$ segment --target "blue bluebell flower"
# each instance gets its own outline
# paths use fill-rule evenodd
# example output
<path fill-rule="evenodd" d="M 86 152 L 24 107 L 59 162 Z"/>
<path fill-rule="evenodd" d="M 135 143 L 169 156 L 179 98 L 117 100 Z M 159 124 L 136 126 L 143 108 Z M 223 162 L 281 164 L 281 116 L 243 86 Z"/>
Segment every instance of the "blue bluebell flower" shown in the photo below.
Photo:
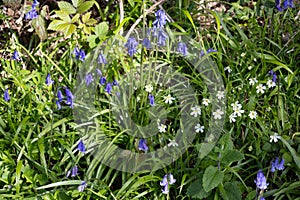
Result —
<path fill-rule="evenodd" d="M 257 188 L 263 190 L 267 189 L 268 183 L 266 182 L 266 178 L 263 173 L 261 169 L 260 169 L 257 174 L 257 177 L 255 181 L 254 181 L 256 184 Z"/>
<path fill-rule="evenodd" d="M 91 82 L 95 79 L 93 79 L 93 75 L 90 73 L 88 74 L 87 74 L 85 78 L 86 83 L 87 87 L 90 83 L 93 83 Z"/>
<path fill-rule="evenodd" d="M 87 185 L 86 181 L 82 181 L 80 185 L 78 186 L 78 190 L 79 192 L 83 192 L 84 190 L 87 186 Z"/>
<path fill-rule="evenodd" d="M 164 10 L 158 10 L 155 14 L 156 18 L 154 22 L 153 21 L 153 26 L 157 28 L 163 28 L 164 26 L 169 20 L 166 15 Z"/>
<path fill-rule="evenodd" d="M 151 106 L 155 106 L 155 100 L 153 95 L 151 94 L 150 93 L 148 97 L 149 99 L 149 103 Z"/>
<path fill-rule="evenodd" d="M 105 85 L 106 81 L 106 78 L 102 76 L 100 79 L 100 85 Z"/>
<path fill-rule="evenodd" d="M 138 43 L 135 38 L 131 36 L 131 38 L 130 36 L 127 42 L 126 41 L 125 47 L 127 48 L 128 52 L 128 54 L 131 56 L 129 57 L 133 57 L 134 54 L 137 50 Z"/>
<path fill-rule="evenodd" d="M 65 88 L 65 92 L 67 99 L 66 104 L 70 106 L 70 108 L 73 108 L 73 101 L 74 97 L 71 91 L 66 87 Z"/>
<path fill-rule="evenodd" d="M 66 177 L 68 178 L 71 173 L 71 177 L 73 177 L 77 176 L 78 172 L 78 167 L 75 165 L 72 169 L 68 171 Z M 72 170 L 72 174 L 71 172 Z"/>
<path fill-rule="evenodd" d="M 166 40 L 168 37 L 168 35 L 163 31 L 165 30 L 160 29 L 162 30 L 158 30 L 158 34 L 157 35 L 158 39 L 157 44 L 161 46 L 165 46 L 166 44 Z"/>
<path fill-rule="evenodd" d="M 290 8 L 294 8 L 294 5 L 293 0 L 285 0 L 283 4 L 283 8 L 286 9 L 288 9 L 290 6 Z"/>
<path fill-rule="evenodd" d="M 187 56 L 187 47 L 185 43 L 181 42 L 178 43 L 177 51 L 183 55 L 183 56 Z"/>
<path fill-rule="evenodd" d="M 146 151 L 144 152 L 148 151 L 149 148 L 148 147 L 146 143 L 147 143 L 147 140 L 145 139 L 141 139 L 139 140 L 138 149 L 141 151 Z"/>
<path fill-rule="evenodd" d="M 283 170 L 284 168 L 284 159 L 282 158 L 279 164 L 276 165 L 276 169 L 279 170 Z M 278 160 L 278 162 L 279 162 L 279 161 Z"/>
<path fill-rule="evenodd" d="M 62 102 L 63 98 L 63 97 L 62 93 L 59 89 L 57 93 L 58 101 L 61 102 Z"/>
<path fill-rule="evenodd" d="M 169 187 L 168 182 L 167 184 L 163 186 L 162 193 L 164 194 L 168 194 L 169 192 Z"/>
<path fill-rule="evenodd" d="M 34 0 L 33 5 L 32 3 L 32 8 L 34 8 L 38 6 L 39 4 L 40 3 L 36 0 Z"/>
<path fill-rule="evenodd" d="M 218 51 L 212 48 L 209 48 L 207 51 L 207 53 L 217 52 Z"/>
<path fill-rule="evenodd" d="M 150 40 L 148 38 L 144 38 L 142 44 L 147 50 L 152 49 L 152 46 Z"/>
<path fill-rule="evenodd" d="M 97 59 L 97 62 L 100 64 L 107 64 L 107 62 L 103 54 L 101 53 L 100 53 Z"/>
<path fill-rule="evenodd" d="M 119 84 L 117 80 L 114 80 L 112 83 L 113 86 L 118 86 Z"/>
<path fill-rule="evenodd" d="M 111 83 L 108 82 L 106 85 L 105 91 L 109 94 L 111 94 L 111 92 L 112 88 Z"/>
<path fill-rule="evenodd" d="M 79 60 L 84 61 L 86 56 L 84 50 L 81 49 L 79 55 Z"/>
<path fill-rule="evenodd" d="M 265 200 L 265 198 L 263 197 L 261 197 L 260 200 Z"/>
<path fill-rule="evenodd" d="M 55 81 L 51 80 L 51 77 L 50 73 L 49 73 L 46 78 L 46 85 L 48 86 L 54 83 L 54 82 Z"/>
<path fill-rule="evenodd" d="M 169 185 L 171 185 L 175 183 L 176 182 L 176 178 L 175 180 L 172 174 L 167 174 L 165 175 L 164 176 L 161 182 L 160 183 L 161 186 L 163 186 L 162 193 L 164 194 L 168 194 L 169 192 Z"/>
<path fill-rule="evenodd" d="M 281 1 L 280 0 L 276 0 L 275 2 L 275 6 L 278 11 L 282 11 L 283 10 L 280 5 L 281 3 Z"/>
<path fill-rule="evenodd" d="M 4 93 L 4 101 L 8 102 L 9 100 L 10 102 L 10 97 L 8 91 L 8 89 L 6 89 Z"/>
<path fill-rule="evenodd" d="M 57 100 L 56 101 L 57 109 L 60 110 L 62 106 L 61 107 L 61 102 Z"/>
<path fill-rule="evenodd" d="M 75 47 L 72 53 L 75 54 L 75 57 L 77 61 L 78 59 L 82 61 L 84 61 L 86 56 L 84 50 L 80 49 L 77 47 Z"/>
<path fill-rule="evenodd" d="M 101 70 L 97 68 L 96 71 L 99 76 L 102 76 L 102 74 Z"/>
<path fill-rule="evenodd" d="M 276 73 L 272 70 L 269 71 L 269 75 L 273 76 L 272 77 L 272 81 L 275 83 L 276 83 L 277 77 Z"/>
<path fill-rule="evenodd" d="M 85 146 L 82 140 L 81 139 L 78 145 L 78 150 L 83 153 L 87 152 L 86 151 Z"/>
<path fill-rule="evenodd" d="M 34 6 L 30 11 L 26 13 L 25 18 L 27 20 L 31 20 L 37 18 L 38 16 L 37 10 L 36 10 Z"/>
<path fill-rule="evenodd" d="M 17 50 L 14 50 L 13 57 L 12 55 L 12 60 L 15 60 L 20 61 L 21 60 L 19 56 L 19 52 L 18 54 Z"/>

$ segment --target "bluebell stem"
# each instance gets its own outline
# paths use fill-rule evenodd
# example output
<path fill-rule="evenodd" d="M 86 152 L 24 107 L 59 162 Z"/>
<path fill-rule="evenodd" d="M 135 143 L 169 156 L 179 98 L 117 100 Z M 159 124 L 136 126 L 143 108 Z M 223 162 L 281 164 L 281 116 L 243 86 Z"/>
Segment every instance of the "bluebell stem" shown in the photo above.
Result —
<path fill-rule="evenodd" d="M 71 91 L 66 87 L 65 86 L 65 91 L 67 99 L 66 104 L 70 106 L 70 108 L 73 108 L 73 101 L 74 97 Z"/>
<path fill-rule="evenodd" d="M 78 186 L 78 190 L 79 192 L 83 192 L 84 190 L 87 186 L 86 181 L 82 181 L 80 185 Z"/>
<path fill-rule="evenodd" d="M 156 18 L 154 22 L 153 21 L 153 26 L 157 28 L 163 28 L 164 26 L 169 20 L 166 15 L 164 10 L 158 10 L 155 14 Z"/>
<path fill-rule="evenodd" d="M 54 83 L 54 82 L 55 81 L 51 80 L 51 76 L 49 73 L 46 78 L 46 85 L 48 86 Z"/>
<path fill-rule="evenodd" d="M 168 36 L 163 30 L 159 30 L 158 33 L 157 37 L 158 37 L 157 45 L 158 44 L 160 46 L 165 46 L 166 45 L 165 42 L 168 37 Z"/>
<path fill-rule="evenodd" d="M 148 38 L 144 38 L 142 44 L 147 50 L 152 49 L 151 43 L 149 39 Z"/>
<path fill-rule="evenodd" d="M 21 60 L 19 56 L 19 52 L 18 54 L 17 50 L 14 50 L 13 57 L 12 55 L 12 60 L 20 61 Z"/>
<path fill-rule="evenodd" d="M 266 182 L 266 178 L 263 173 L 261 169 L 260 169 L 257 174 L 257 177 L 255 181 L 254 181 L 256 184 L 257 188 L 263 190 L 267 189 L 268 183 Z"/>
<path fill-rule="evenodd" d="M 78 145 L 78 150 L 83 153 L 87 152 L 86 151 L 85 146 L 82 140 L 81 139 Z"/>
<path fill-rule="evenodd" d="M 148 151 L 149 148 L 148 147 L 146 143 L 147 143 L 147 140 L 145 139 L 140 139 L 139 141 L 138 148 L 139 150 L 147 152 L 145 151 Z"/>
<path fill-rule="evenodd" d="M 101 53 L 100 53 L 97 59 L 97 62 L 100 64 L 107 64 L 107 62 L 103 54 Z"/>
<path fill-rule="evenodd" d="M 4 101 L 8 102 L 9 100 L 10 102 L 10 97 L 8 91 L 8 89 L 6 89 L 4 93 Z"/>
<path fill-rule="evenodd" d="M 131 36 L 131 38 L 130 36 L 127 42 L 125 45 L 126 49 L 127 47 L 128 53 L 130 56 L 131 57 L 133 57 L 134 54 L 137 50 L 138 43 L 135 38 Z"/>
<path fill-rule="evenodd" d="M 87 86 L 91 84 L 94 79 L 93 80 L 93 75 L 89 73 L 90 74 L 87 74 L 85 78 L 86 84 Z"/>
<path fill-rule="evenodd" d="M 112 88 L 111 83 L 108 82 L 106 85 L 105 91 L 109 94 L 111 94 L 111 92 Z"/>
<path fill-rule="evenodd" d="M 106 82 L 106 78 L 105 77 L 101 77 L 100 80 L 100 85 L 104 85 Z"/>
<path fill-rule="evenodd" d="M 183 56 L 187 56 L 187 47 L 185 43 L 181 42 L 178 43 L 177 51 L 183 55 Z"/>
<path fill-rule="evenodd" d="M 281 3 L 281 1 L 280 0 L 276 0 L 275 2 L 275 6 L 278 11 L 282 11 L 283 10 L 280 5 Z"/>
<path fill-rule="evenodd" d="M 155 100 L 153 95 L 149 94 L 148 99 L 149 97 L 149 103 L 151 106 L 155 106 Z"/>

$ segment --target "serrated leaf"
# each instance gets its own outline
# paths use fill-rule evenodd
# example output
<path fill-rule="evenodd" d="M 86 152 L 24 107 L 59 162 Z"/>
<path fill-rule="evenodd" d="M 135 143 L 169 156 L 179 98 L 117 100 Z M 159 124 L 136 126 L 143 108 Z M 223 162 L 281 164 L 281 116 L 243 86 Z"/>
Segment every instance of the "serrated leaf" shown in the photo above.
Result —
<path fill-rule="evenodd" d="M 68 23 L 64 21 L 60 20 L 54 20 L 49 24 L 48 29 L 48 30 L 61 31 L 64 29 L 64 28 Z"/>
<path fill-rule="evenodd" d="M 62 20 L 66 22 L 71 22 L 71 19 L 69 15 L 66 11 L 60 10 L 59 11 L 55 11 L 56 15 Z"/>
<path fill-rule="evenodd" d="M 208 192 L 215 188 L 216 187 L 222 182 L 224 175 L 224 173 L 223 172 L 218 170 L 216 167 L 210 166 L 205 170 L 203 177 L 202 182 L 203 180 L 203 187 L 206 192 Z"/>
<path fill-rule="evenodd" d="M 85 33 L 88 35 L 92 34 L 91 33 L 91 27 L 87 27 L 85 24 L 83 27 L 84 34 Z"/>
<path fill-rule="evenodd" d="M 187 195 L 191 196 L 192 198 L 196 198 L 201 199 L 205 198 L 209 196 L 210 192 L 208 192 L 204 191 L 202 184 L 202 180 L 203 179 L 199 178 L 190 185 L 187 190 Z"/>
<path fill-rule="evenodd" d="M 47 39 L 47 32 L 44 18 L 40 15 L 36 19 L 32 20 L 32 24 L 35 30 L 41 41 L 43 41 Z"/>
<path fill-rule="evenodd" d="M 78 0 L 72 0 L 72 3 L 75 8 L 79 7 L 78 6 L 78 2 L 79 4 Z"/>
<path fill-rule="evenodd" d="M 102 22 L 95 27 L 95 34 L 100 38 L 104 38 L 102 37 L 106 36 L 107 33 L 109 28 L 106 22 Z"/>
<path fill-rule="evenodd" d="M 74 14 L 76 13 L 76 9 L 72 6 L 73 5 L 69 3 L 64 1 L 60 1 L 59 0 L 58 5 L 60 9 L 61 10 L 67 12 L 69 14 Z"/>
<path fill-rule="evenodd" d="M 224 199 L 233 200 L 231 199 L 237 200 L 241 200 L 241 196 L 242 194 L 237 184 L 237 182 L 227 182 L 224 184 L 224 188 L 225 194 L 222 195 L 222 196 L 223 198 Z M 223 196 L 223 195 L 225 195 L 227 196 Z"/>
<path fill-rule="evenodd" d="M 91 13 L 92 12 L 89 12 L 85 14 L 82 16 L 82 22 L 85 23 L 90 19 Z"/>
<path fill-rule="evenodd" d="M 89 19 L 86 23 L 87 25 L 91 26 L 97 23 L 97 21 L 96 20 L 92 18 L 93 19 Z"/>
<path fill-rule="evenodd" d="M 64 32 L 66 38 L 67 37 L 74 33 L 76 29 L 76 25 L 72 24 L 70 24 L 67 26 L 66 27 Z"/>
<path fill-rule="evenodd" d="M 223 154 L 222 159 L 222 163 L 228 164 L 232 162 L 239 161 L 243 159 L 244 159 L 244 157 L 242 153 L 237 150 L 226 150 Z"/>
<path fill-rule="evenodd" d="M 82 14 L 83 13 L 87 11 L 94 5 L 94 1 L 85 1 L 87 2 L 83 2 L 83 3 L 79 5 L 78 10 L 77 8 L 78 13 Z"/>
<path fill-rule="evenodd" d="M 77 22 L 80 16 L 81 15 L 77 14 L 72 18 L 71 23 L 73 23 Z"/>

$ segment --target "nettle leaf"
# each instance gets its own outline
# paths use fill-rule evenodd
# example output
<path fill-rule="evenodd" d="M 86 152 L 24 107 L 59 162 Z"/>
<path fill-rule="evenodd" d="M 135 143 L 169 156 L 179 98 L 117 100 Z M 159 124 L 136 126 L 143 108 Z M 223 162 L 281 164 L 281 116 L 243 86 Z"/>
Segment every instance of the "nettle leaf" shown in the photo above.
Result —
<path fill-rule="evenodd" d="M 72 6 L 73 5 L 69 3 L 64 1 L 60 1 L 59 0 L 58 5 L 60 9 L 61 10 L 67 12 L 69 14 L 74 14 L 76 13 L 76 9 Z"/>
<path fill-rule="evenodd" d="M 205 198 L 209 196 L 211 192 L 207 192 L 203 189 L 202 182 L 202 178 L 203 177 L 199 178 L 190 185 L 187 190 L 187 195 L 191 196 L 192 198 L 196 198 L 201 199 Z"/>
<path fill-rule="evenodd" d="M 224 174 L 223 172 L 218 170 L 216 167 L 210 166 L 205 170 L 203 177 L 203 187 L 206 192 L 208 192 L 210 191 L 219 185 L 223 180 Z"/>
<path fill-rule="evenodd" d="M 223 153 L 222 160 L 221 159 L 222 163 L 227 164 L 231 163 L 232 162 L 239 161 L 244 159 L 244 155 L 242 153 L 237 150 L 227 150 Z"/>
<path fill-rule="evenodd" d="M 95 29 L 95 34 L 101 39 L 103 39 L 106 35 L 108 31 L 109 28 L 106 22 L 102 22 L 96 26 Z"/>
<path fill-rule="evenodd" d="M 47 39 L 47 32 L 44 18 L 40 15 L 36 19 L 32 20 L 32 24 L 35 30 L 41 41 L 43 41 Z"/>
<path fill-rule="evenodd" d="M 78 10 L 77 8 L 78 13 L 82 14 L 82 13 L 86 12 L 94 5 L 94 1 L 87 1 L 85 2 L 84 2 L 78 6 Z"/>
<path fill-rule="evenodd" d="M 60 11 L 55 11 L 56 15 L 62 20 L 66 22 L 71 22 L 71 19 L 69 15 L 66 11 L 62 10 L 58 10 Z"/>

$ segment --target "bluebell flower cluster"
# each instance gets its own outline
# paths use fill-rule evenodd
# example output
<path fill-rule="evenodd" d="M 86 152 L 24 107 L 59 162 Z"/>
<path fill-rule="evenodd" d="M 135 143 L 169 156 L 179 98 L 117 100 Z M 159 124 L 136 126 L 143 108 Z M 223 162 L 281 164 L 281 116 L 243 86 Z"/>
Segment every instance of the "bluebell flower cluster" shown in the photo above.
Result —
<path fill-rule="evenodd" d="M 147 50 L 152 49 L 152 46 L 150 40 L 148 38 L 144 38 L 142 44 Z"/>
<path fill-rule="evenodd" d="M 111 94 L 112 86 L 110 82 L 109 81 L 106 85 L 105 91 L 109 94 Z"/>
<path fill-rule="evenodd" d="M 85 81 L 87 86 L 89 86 L 92 82 L 94 79 L 93 80 L 93 75 L 90 73 L 88 73 L 85 77 Z"/>
<path fill-rule="evenodd" d="M 257 177 L 255 181 L 254 181 L 256 184 L 257 189 L 263 190 L 267 189 L 268 183 L 266 182 L 266 178 L 263 173 L 261 169 L 260 169 L 257 174 Z"/>
<path fill-rule="evenodd" d="M 78 60 L 78 59 L 82 61 L 84 61 L 86 56 L 86 55 L 83 49 L 79 49 L 78 47 L 75 47 L 73 52 L 72 52 L 75 56 L 76 60 Z"/>
<path fill-rule="evenodd" d="M 167 22 L 168 20 L 169 22 L 168 16 L 167 18 L 166 14 L 164 10 L 158 10 L 155 14 L 156 18 L 154 22 L 153 21 L 153 26 L 157 28 L 164 28 L 164 26 Z"/>
<path fill-rule="evenodd" d="M 149 103 L 151 106 L 155 106 L 155 100 L 153 95 L 151 94 L 150 93 L 148 97 L 149 99 Z"/>
<path fill-rule="evenodd" d="M 80 152 L 85 153 L 86 151 L 85 146 L 82 140 L 80 140 L 80 141 L 77 148 Z"/>
<path fill-rule="evenodd" d="M 185 43 L 181 42 L 178 43 L 177 51 L 183 55 L 183 56 L 187 56 L 187 47 Z"/>
<path fill-rule="evenodd" d="M 78 174 L 78 168 L 76 164 L 72 169 L 68 171 L 66 177 L 68 178 L 70 175 L 71 173 L 71 177 L 76 177 Z"/>
<path fill-rule="evenodd" d="M 272 70 L 270 70 L 269 73 L 270 76 L 272 76 L 272 80 L 275 84 L 276 83 L 277 77 L 276 73 Z"/>
<path fill-rule="evenodd" d="M 101 53 L 100 53 L 97 59 L 98 64 L 107 64 L 107 62 L 105 56 Z"/>
<path fill-rule="evenodd" d="M 149 148 L 148 148 L 147 144 L 147 140 L 145 139 L 141 139 L 139 140 L 138 149 L 141 151 L 147 152 Z"/>
<path fill-rule="evenodd" d="M 269 171 L 274 172 L 277 170 L 283 170 L 284 168 L 284 161 L 283 157 L 279 163 L 279 159 L 277 156 L 275 160 L 271 162 L 271 170 Z"/>
<path fill-rule="evenodd" d="M 74 107 L 73 103 L 74 97 L 71 91 L 66 87 L 64 87 L 65 95 L 66 95 L 66 99 L 65 103 L 71 107 L 69 108 L 73 108 Z M 64 98 L 62 94 L 61 90 L 58 90 L 57 95 L 58 100 L 57 98 L 56 103 L 58 110 L 60 110 L 62 106 L 61 105 L 62 101 L 63 103 Z"/>
<path fill-rule="evenodd" d="M 8 89 L 6 89 L 4 93 L 4 101 L 6 102 L 10 101 L 10 97 L 8 91 Z"/>
<path fill-rule="evenodd" d="M 16 51 L 18 50 L 14 50 L 13 57 L 12 55 L 12 60 L 20 61 L 21 60 L 18 52 Z"/>
<path fill-rule="evenodd" d="M 51 80 L 51 77 L 50 73 L 49 73 L 46 78 L 46 85 L 48 86 L 54 83 L 54 82 L 55 81 Z"/>
<path fill-rule="evenodd" d="M 168 37 L 168 35 L 163 31 L 165 30 L 161 29 L 159 30 L 158 31 L 157 37 L 158 39 L 157 44 L 160 46 L 165 46 L 166 44 L 166 40 Z"/>
<path fill-rule="evenodd" d="M 276 0 L 275 3 L 275 7 L 279 12 L 280 10 L 280 12 L 289 8 L 295 8 L 293 0 L 284 0 L 283 5 L 283 9 L 281 6 L 281 2 L 280 0 Z"/>
<path fill-rule="evenodd" d="M 26 13 L 25 18 L 26 20 L 30 20 L 34 19 L 38 17 L 38 13 L 36 9 L 36 8 L 39 4 L 40 3 L 36 0 L 34 0 L 33 4 L 32 5 L 32 9 L 28 12 Z"/>
<path fill-rule="evenodd" d="M 176 178 L 175 180 L 172 174 L 167 174 L 165 175 L 164 176 L 161 182 L 160 183 L 161 186 L 163 186 L 162 193 L 164 194 L 168 194 L 169 192 L 169 185 L 171 185 L 175 183 L 176 182 Z"/>
<path fill-rule="evenodd" d="M 131 36 L 132 37 L 129 37 L 125 45 L 126 49 L 127 48 L 129 56 L 132 57 L 133 57 L 134 54 L 137 50 L 138 43 L 135 38 Z"/>
<path fill-rule="evenodd" d="M 87 185 L 86 181 L 82 181 L 80 185 L 79 185 L 77 189 L 78 189 L 79 192 L 83 192 L 84 190 L 87 186 Z"/>

